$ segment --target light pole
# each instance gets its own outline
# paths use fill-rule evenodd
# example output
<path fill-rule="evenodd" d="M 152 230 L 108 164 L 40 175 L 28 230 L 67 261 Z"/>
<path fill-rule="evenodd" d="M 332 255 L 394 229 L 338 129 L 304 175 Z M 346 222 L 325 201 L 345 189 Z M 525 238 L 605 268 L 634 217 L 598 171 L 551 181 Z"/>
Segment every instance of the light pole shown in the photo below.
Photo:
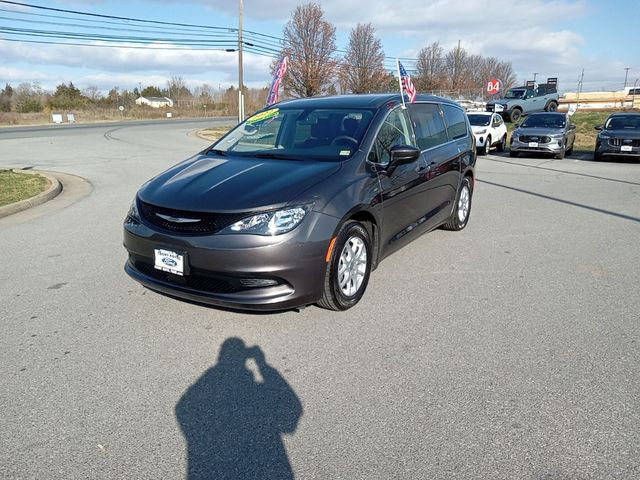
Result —
<path fill-rule="evenodd" d="M 539 72 L 535 72 L 533 73 L 534 77 L 533 79 L 534 83 L 535 83 L 537 75 Z"/>
<path fill-rule="evenodd" d="M 635 107 L 635 99 L 637 91 L 637 85 L 640 79 L 640 78 L 637 78 L 634 83 L 633 93 L 632 100 L 632 104 L 631 108 L 634 109 Z"/>
<path fill-rule="evenodd" d="M 243 0 L 239 0 L 239 17 L 238 40 L 238 59 L 239 63 L 238 72 L 239 83 L 238 102 L 238 115 L 239 123 L 244 120 L 244 108 L 243 85 Z"/>
<path fill-rule="evenodd" d="M 628 71 L 632 68 L 629 67 L 626 67 L 625 70 L 625 77 L 623 89 L 624 91 L 626 88 L 628 75 Z"/>

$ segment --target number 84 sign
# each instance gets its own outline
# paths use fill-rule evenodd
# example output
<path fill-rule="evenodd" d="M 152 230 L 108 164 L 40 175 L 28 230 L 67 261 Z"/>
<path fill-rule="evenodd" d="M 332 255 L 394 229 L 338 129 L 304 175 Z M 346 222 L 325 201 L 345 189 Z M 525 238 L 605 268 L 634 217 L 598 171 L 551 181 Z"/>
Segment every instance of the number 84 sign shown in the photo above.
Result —
<path fill-rule="evenodd" d="M 501 80 L 497 79 L 491 79 L 487 84 L 487 92 L 490 94 L 496 94 L 500 92 L 502 88 L 502 84 Z"/>

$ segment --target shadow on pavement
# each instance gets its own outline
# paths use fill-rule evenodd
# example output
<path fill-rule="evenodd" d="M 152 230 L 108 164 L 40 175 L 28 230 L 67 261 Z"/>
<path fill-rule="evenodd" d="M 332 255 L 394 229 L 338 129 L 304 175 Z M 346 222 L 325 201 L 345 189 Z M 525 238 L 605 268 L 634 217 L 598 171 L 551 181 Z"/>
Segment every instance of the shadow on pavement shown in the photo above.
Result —
<path fill-rule="evenodd" d="M 176 405 L 175 413 L 187 443 L 187 480 L 217 479 L 293 479 L 294 475 L 282 439 L 282 433 L 293 433 L 302 414 L 302 405 L 295 393 L 278 371 L 267 364 L 262 350 L 258 346 L 247 348 L 241 339 L 233 337 L 225 340 L 221 346 L 217 364 L 209 369 L 192 385 L 188 388 Z M 257 365 L 258 375 L 254 375 L 248 367 L 248 360 Z"/>

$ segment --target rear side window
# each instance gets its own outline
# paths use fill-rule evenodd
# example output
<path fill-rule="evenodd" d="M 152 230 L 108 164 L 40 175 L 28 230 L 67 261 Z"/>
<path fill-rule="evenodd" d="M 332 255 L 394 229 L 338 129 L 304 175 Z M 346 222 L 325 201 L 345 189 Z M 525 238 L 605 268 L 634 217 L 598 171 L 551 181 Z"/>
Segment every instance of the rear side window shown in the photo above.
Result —
<path fill-rule="evenodd" d="M 421 151 L 446 143 L 448 140 L 445 125 L 438 105 L 430 103 L 418 103 L 416 104 L 411 104 L 409 108 L 412 120 L 415 126 L 415 131 L 417 144 Z"/>
<path fill-rule="evenodd" d="M 465 137 L 467 134 L 467 126 L 465 114 L 461 109 L 452 105 L 443 104 L 442 106 L 447 125 L 450 139 L 457 139 Z"/>

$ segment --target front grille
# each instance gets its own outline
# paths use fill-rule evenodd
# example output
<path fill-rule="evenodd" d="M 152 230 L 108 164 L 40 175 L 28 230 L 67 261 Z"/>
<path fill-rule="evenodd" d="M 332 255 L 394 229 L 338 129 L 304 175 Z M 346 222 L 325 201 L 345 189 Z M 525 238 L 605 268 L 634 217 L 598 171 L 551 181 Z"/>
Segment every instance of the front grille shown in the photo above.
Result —
<path fill-rule="evenodd" d="M 203 235 L 214 234 L 251 214 L 243 212 L 241 213 L 218 213 L 200 212 L 177 210 L 156 206 L 139 200 L 139 211 L 142 218 L 145 222 L 164 231 L 174 233 L 185 235 Z M 157 215 L 162 215 L 176 219 L 175 221 L 163 218 Z"/>
<path fill-rule="evenodd" d="M 609 145 L 618 147 L 625 146 L 640 147 L 640 139 L 628 139 L 626 140 L 622 138 L 609 138 Z"/>
<path fill-rule="evenodd" d="M 526 143 L 533 142 L 542 143 L 540 144 L 549 143 L 552 139 L 548 136 L 523 135 L 522 134 L 519 138 L 520 141 Z"/>
<path fill-rule="evenodd" d="M 147 276 L 165 283 L 173 284 L 202 292 L 210 293 L 231 294 L 253 289 L 278 286 L 284 284 L 280 279 L 269 277 L 257 278 L 239 277 L 218 274 L 206 273 L 198 269 L 192 269 L 189 275 L 181 276 L 155 269 L 153 265 L 137 256 L 131 255 L 131 262 L 136 269 Z"/>

